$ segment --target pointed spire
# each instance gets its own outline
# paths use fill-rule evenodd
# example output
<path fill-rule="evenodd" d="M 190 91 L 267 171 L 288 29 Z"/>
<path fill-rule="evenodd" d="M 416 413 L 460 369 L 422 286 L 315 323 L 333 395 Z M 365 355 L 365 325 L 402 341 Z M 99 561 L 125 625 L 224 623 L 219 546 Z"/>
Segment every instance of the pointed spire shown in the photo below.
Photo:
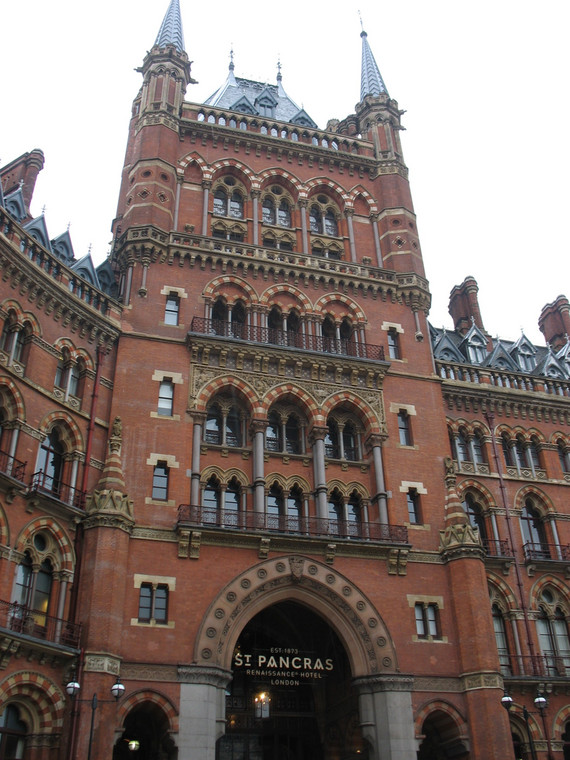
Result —
<path fill-rule="evenodd" d="M 155 45 L 162 48 L 168 45 L 174 45 L 179 52 L 183 52 L 185 49 L 180 9 L 179 0 L 170 0 L 169 6 L 164 18 L 156 39 Z"/>
<path fill-rule="evenodd" d="M 378 96 L 381 94 L 389 95 L 367 40 L 367 34 L 363 29 L 361 33 L 362 43 L 361 89 L 360 98 L 361 102 L 367 95 Z"/>

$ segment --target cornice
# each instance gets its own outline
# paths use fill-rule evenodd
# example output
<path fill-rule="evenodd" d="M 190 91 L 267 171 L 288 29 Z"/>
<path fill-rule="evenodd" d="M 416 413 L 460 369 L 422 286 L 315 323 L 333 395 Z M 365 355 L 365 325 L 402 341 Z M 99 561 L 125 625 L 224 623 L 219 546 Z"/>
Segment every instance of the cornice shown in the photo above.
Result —
<path fill-rule="evenodd" d="M 28 258 L 21 253 L 8 238 L 0 233 L 0 271 L 2 279 L 10 285 L 15 297 L 26 297 L 28 302 L 61 324 L 71 333 L 76 333 L 90 343 L 97 343 L 108 348 L 119 338 L 119 323 L 91 308 L 83 301 L 75 297 L 64 284 L 52 278 Z M 35 245 L 40 248 L 39 244 L 34 241 Z"/>
<path fill-rule="evenodd" d="M 510 418 L 541 422 L 570 425 L 570 398 L 550 394 L 540 391 L 530 391 L 502 388 L 492 385 L 441 379 L 443 398 L 448 408 L 461 412 L 465 411 L 481 414 L 492 411 L 498 419 Z"/>
<path fill-rule="evenodd" d="M 311 256 L 298 252 L 284 252 L 246 243 L 240 244 L 227 243 L 211 237 L 179 232 L 166 232 L 152 225 L 130 226 L 115 243 L 113 257 L 122 270 L 146 259 L 152 264 L 163 263 L 170 265 L 196 267 L 202 268 L 207 264 L 220 273 L 234 272 L 260 279 L 270 277 L 279 281 L 288 282 L 307 287 L 321 286 L 328 291 L 333 289 L 343 293 L 358 293 L 360 297 L 379 298 L 383 301 L 403 303 L 413 309 L 428 312 L 431 305 L 431 297 L 428 280 L 414 272 L 401 273 L 368 265 Z"/>

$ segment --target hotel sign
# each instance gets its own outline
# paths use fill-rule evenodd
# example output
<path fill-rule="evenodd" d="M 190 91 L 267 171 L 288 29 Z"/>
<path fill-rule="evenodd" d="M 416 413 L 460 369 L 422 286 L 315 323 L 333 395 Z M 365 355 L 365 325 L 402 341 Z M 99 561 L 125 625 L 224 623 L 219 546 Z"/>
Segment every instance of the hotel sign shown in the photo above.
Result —
<path fill-rule="evenodd" d="M 303 652 L 295 648 L 272 647 L 268 650 L 254 650 L 248 653 L 240 651 L 235 652 L 233 660 L 233 667 L 235 671 L 239 671 L 250 677 L 267 679 L 273 686 L 298 686 L 302 683 L 307 683 L 325 678 L 327 674 L 333 671 L 334 665 L 332 658 L 322 658 L 310 653 Z"/>

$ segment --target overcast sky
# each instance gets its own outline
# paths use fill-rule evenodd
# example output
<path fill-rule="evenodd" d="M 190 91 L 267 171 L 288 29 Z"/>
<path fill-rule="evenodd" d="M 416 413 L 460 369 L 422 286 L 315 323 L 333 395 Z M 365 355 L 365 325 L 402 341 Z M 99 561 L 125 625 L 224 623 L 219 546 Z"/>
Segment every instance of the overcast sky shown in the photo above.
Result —
<path fill-rule="evenodd" d="M 447 309 L 450 289 L 470 274 L 477 279 L 484 326 L 494 336 L 517 340 L 522 328 L 533 341 L 544 344 L 536 324 L 541 308 L 562 293 L 570 297 L 567 220 L 569 204 L 570 148 L 568 99 L 570 6 L 569 0 L 545 0 L 540 4 L 524 0 L 398 0 L 394 2 L 360 0 L 329 3 L 288 0 L 284 2 L 181 0 L 185 40 L 197 85 L 188 87 L 187 100 L 202 102 L 226 80 L 230 48 L 234 49 L 235 75 L 274 83 L 279 58 L 286 92 L 323 128 L 329 118 L 345 118 L 359 101 L 361 50 L 359 10 L 374 55 L 391 96 L 405 109 L 403 143 L 427 274 L 433 298 L 430 320 L 437 326 L 452 326 Z M 31 212 L 39 216 L 44 205 L 50 237 L 63 233 L 68 223 L 77 258 L 91 250 L 97 264 L 108 254 L 132 102 L 142 82 L 136 69 L 155 39 L 169 0 L 99 0 L 94 4 L 69 0 L 28 0 L 3 6 L 0 160 L 1 165 L 34 148 L 42 148 L 47 162 L 37 184 Z"/>

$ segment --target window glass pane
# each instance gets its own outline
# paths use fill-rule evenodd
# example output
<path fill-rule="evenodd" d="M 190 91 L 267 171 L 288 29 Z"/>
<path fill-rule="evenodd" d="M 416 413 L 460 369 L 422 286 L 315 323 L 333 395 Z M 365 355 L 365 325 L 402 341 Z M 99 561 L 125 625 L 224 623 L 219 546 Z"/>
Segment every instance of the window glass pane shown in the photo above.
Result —
<path fill-rule="evenodd" d="M 171 381 L 165 380 L 160 383 L 158 406 L 158 415 L 171 416 L 172 414 L 174 385 Z"/>
<path fill-rule="evenodd" d="M 168 588 L 160 584 L 156 589 L 155 593 L 154 610 L 154 618 L 157 623 L 167 623 Z"/>
<path fill-rule="evenodd" d="M 167 466 L 163 463 L 160 463 L 154 467 L 153 479 L 152 498 L 158 500 L 166 500 L 168 495 L 168 477 L 169 475 Z"/>
<path fill-rule="evenodd" d="M 415 612 L 416 632 L 419 637 L 426 637 L 426 628 L 424 618 L 424 614 L 423 605 L 420 603 L 415 603 Z"/>
<path fill-rule="evenodd" d="M 179 307 L 179 300 L 178 296 L 174 294 L 170 294 L 167 298 L 166 303 L 164 320 L 165 324 L 170 325 L 178 325 Z"/>
<path fill-rule="evenodd" d="M 437 626 L 437 607 L 433 604 L 429 604 L 427 607 L 427 614 L 428 632 L 430 636 L 437 637 L 438 633 Z"/>
<path fill-rule="evenodd" d="M 152 588 L 150 584 L 142 584 L 139 591 L 139 608 L 138 617 L 139 621 L 147 621 L 151 619 L 152 601 Z"/>
<path fill-rule="evenodd" d="M 401 445 L 411 445 L 411 439 L 408 414 L 405 410 L 401 410 L 398 414 L 398 419 L 399 441 Z"/>

